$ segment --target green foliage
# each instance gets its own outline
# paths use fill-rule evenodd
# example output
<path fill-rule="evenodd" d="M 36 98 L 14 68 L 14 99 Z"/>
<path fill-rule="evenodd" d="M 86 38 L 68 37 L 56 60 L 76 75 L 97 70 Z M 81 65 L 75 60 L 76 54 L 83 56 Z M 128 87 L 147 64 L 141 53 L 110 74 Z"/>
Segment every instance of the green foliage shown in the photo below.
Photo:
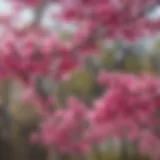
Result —
<path fill-rule="evenodd" d="M 25 131 L 23 134 L 22 129 L 17 123 L 14 123 L 13 121 L 12 126 L 12 132 L 11 130 L 12 135 L 11 140 L 13 148 L 13 159 L 18 160 L 28 160 L 29 158 L 29 147 L 27 134 Z"/>
<path fill-rule="evenodd" d="M 125 71 L 129 72 L 138 73 L 138 72 L 142 71 L 143 67 L 143 60 L 141 58 L 134 56 L 129 56 L 125 59 L 124 63 L 124 67 L 123 65 Z"/>
<path fill-rule="evenodd" d="M 66 41 L 72 39 L 73 37 L 71 32 L 67 31 L 61 31 L 59 34 L 59 36 L 62 41 Z"/>
<path fill-rule="evenodd" d="M 115 63 L 115 57 L 114 59 L 115 55 L 115 50 L 114 49 L 111 49 L 107 50 L 107 52 L 101 54 L 103 55 L 100 56 L 100 60 L 102 68 L 104 68 L 108 70 L 110 70 L 114 69 Z"/>
<path fill-rule="evenodd" d="M 78 71 L 73 73 L 72 77 L 69 83 L 69 84 L 71 87 L 73 92 L 79 96 L 85 98 L 85 97 L 89 97 L 93 92 L 94 91 L 94 87 L 95 83 L 94 82 L 94 78 L 92 74 L 86 71 L 80 70 Z"/>
<path fill-rule="evenodd" d="M 116 63 L 117 63 L 115 57 L 116 53 L 116 49 L 109 49 L 99 57 L 101 58 L 100 59 L 101 67 L 105 69 L 110 71 L 115 70 L 120 70 L 126 72 L 139 73 L 145 71 L 147 71 L 157 73 L 158 71 L 158 69 L 153 61 L 153 55 L 151 56 L 147 56 L 143 57 L 135 55 L 130 55 L 128 54 L 120 65 L 117 66 Z M 140 52 L 139 54 L 141 54 Z M 154 57 L 156 57 L 155 55 Z"/>
<path fill-rule="evenodd" d="M 102 68 L 104 68 L 108 70 L 120 70 L 128 72 L 134 72 L 136 73 L 142 71 L 144 67 L 143 63 L 143 59 L 140 58 L 140 57 L 132 55 L 127 55 L 125 59 L 123 61 L 121 65 L 122 66 L 117 66 L 116 63 L 117 63 L 115 57 L 115 52 L 114 50 L 110 50 L 106 52 L 107 53 L 102 54 L 101 58 L 101 62 Z"/>
<path fill-rule="evenodd" d="M 34 126 L 38 123 L 40 119 L 40 115 L 38 113 L 36 109 L 33 105 L 34 104 L 32 104 L 28 102 L 22 102 L 24 101 L 17 103 L 16 104 L 12 104 L 9 109 L 10 115 L 11 115 L 13 120 L 14 120 L 19 124 L 25 128 Z"/>
<path fill-rule="evenodd" d="M 150 70 L 154 73 L 159 74 L 160 72 L 160 52 L 156 52 L 154 53 L 149 56 L 150 66 L 151 69 Z"/>
<path fill-rule="evenodd" d="M 10 80 L 6 79 L 2 81 L 1 80 L 0 87 L 0 103 L 3 103 L 3 105 L 8 106 L 9 106 L 9 95 L 11 90 L 11 86 L 12 82 Z"/>
<path fill-rule="evenodd" d="M 29 141 L 29 137 L 31 133 L 35 130 L 35 127 L 27 127 L 27 128 L 23 126 L 18 124 L 18 123 L 13 121 L 12 124 L 11 137 L 11 141 L 13 149 L 13 155 L 12 160 L 46 160 L 47 153 L 46 152 L 44 149 L 34 145 Z"/>
<path fill-rule="evenodd" d="M 98 158 L 97 155 L 96 157 L 94 153 L 89 156 L 89 160 L 122 160 L 120 153 L 121 152 L 116 151 L 112 151 L 111 150 L 104 152 L 101 158 Z M 137 153 L 127 153 L 128 157 L 128 158 L 124 160 L 149 160 L 151 159 L 146 156 L 141 155 Z"/>
<path fill-rule="evenodd" d="M 90 72 L 86 70 L 82 69 L 83 70 L 78 70 L 74 71 L 72 75 L 70 80 L 61 84 L 57 87 L 56 94 L 60 101 L 64 102 L 64 101 L 68 96 L 73 95 L 74 95 L 88 102 L 89 101 L 93 98 L 96 92 L 96 88 L 97 86 L 94 75 Z"/>
<path fill-rule="evenodd" d="M 153 52 L 159 52 L 160 50 L 160 40 L 159 40 L 154 44 L 153 48 Z"/>

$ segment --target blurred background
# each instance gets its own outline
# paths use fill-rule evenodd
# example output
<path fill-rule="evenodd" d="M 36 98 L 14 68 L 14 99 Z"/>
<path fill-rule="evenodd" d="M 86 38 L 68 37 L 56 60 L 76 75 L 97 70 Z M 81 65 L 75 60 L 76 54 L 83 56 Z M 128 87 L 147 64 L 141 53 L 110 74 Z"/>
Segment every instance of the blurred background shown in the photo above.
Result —
<path fill-rule="evenodd" d="M 133 73 L 137 75 L 141 73 L 148 72 L 158 76 L 160 72 L 160 34 L 155 34 L 157 35 L 140 38 L 135 42 L 130 42 L 119 40 L 113 41 L 109 40 L 102 44 L 104 48 L 99 55 L 99 61 L 91 57 L 82 69 L 76 70 L 71 74 L 71 78 L 68 80 L 55 87 L 55 92 L 60 106 L 64 104 L 66 99 L 70 95 L 75 95 L 84 101 L 89 104 L 100 94 L 100 90 L 96 81 L 95 80 L 95 72 L 97 72 L 101 69 L 105 69 L 107 71 L 118 71 L 126 73 Z M 7 81 L 2 81 L 0 87 L 0 96 L 3 101 L 0 105 L 0 160 L 48 160 L 47 150 L 42 147 L 32 144 L 29 140 L 29 136 L 36 128 L 40 118 L 32 104 L 21 101 L 22 91 L 22 86 L 16 82 L 12 83 Z M 71 35 L 75 28 L 75 26 L 60 22 L 58 18 L 54 17 L 54 21 L 50 15 L 60 11 L 61 7 L 55 4 L 47 7 L 41 21 L 42 25 L 53 33 L 58 34 L 62 40 L 67 40 Z M 24 7 L 18 17 L 12 19 L 12 25 L 18 28 L 23 28 L 30 25 L 34 18 L 34 10 L 30 7 Z M 109 149 L 103 158 L 105 160 L 115 160 L 122 159 L 117 151 L 117 150 L 121 150 L 121 144 L 115 140 L 111 140 L 108 145 Z M 14 9 L 12 5 L 4 0 L 0 0 L 0 21 L 3 22 L 6 17 L 12 13 Z M 152 19 L 160 19 L 160 8 L 157 8 L 151 16 Z M 146 159 L 148 158 L 143 158 L 139 155 L 134 156 L 132 155 L 125 159 L 131 160 L 142 159 Z M 5 26 L 1 22 L 0 29 L 0 35 L 4 35 Z M 4 104 L 8 106 L 6 110 Z M 96 159 L 93 155 L 91 159 Z M 129 144 L 127 144 L 127 148 L 129 148 Z"/>

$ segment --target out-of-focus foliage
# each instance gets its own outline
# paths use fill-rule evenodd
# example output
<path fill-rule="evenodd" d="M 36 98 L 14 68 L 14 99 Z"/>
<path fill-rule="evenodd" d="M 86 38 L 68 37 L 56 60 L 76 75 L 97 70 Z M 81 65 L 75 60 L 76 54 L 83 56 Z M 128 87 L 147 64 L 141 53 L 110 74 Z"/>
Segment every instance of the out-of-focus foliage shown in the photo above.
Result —
<path fill-rule="evenodd" d="M 23 126 L 31 126 L 35 125 L 38 121 L 39 120 L 39 116 L 34 107 L 32 104 L 24 102 L 21 103 L 16 105 L 17 106 L 13 105 L 10 109 L 10 112 L 12 116 L 13 119 Z"/>
<path fill-rule="evenodd" d="M 118 50 L 117 48 L 114 48 L 106 50 L 106 52 L 102 53 L 100 59 L 102 68 L 104 68 L 107 70 L 120 70 L 124 72 L 128 72 L 137 73 L 149 71 L 149 72 L 156 73 L 156 74 L 160 72 L 160 52 L 154 52 L 150 54 L 146 53 L 144 56 L 139 50 L 139 52 L 135 50 L 138 53 L 132 54 L 127 54 L 122 58 L 123 59 L 119 61 L 118 62 L 116 58 Z"/>
<path fill-rule="evenodd" d="M 124 64 L 124 70 L 128 71 L 129 72 L 140 72 L 143 68 L 143 62 L 141 61 L 142 60 L 135 56 L 130 55 L 132 56 L 129 56 L 125 59 Z"/>
<path fill-rule="evenodd" d="M 133 73 L 141 72 L 144 68 L 144 63 L 143 59 L 139 56 L 132 54 L 126 54 L 122 59 L 118 61 L 116 57 L 118 53 L 117 52 L 118 50 L 113 48 L 108 50 L 104 53 L 102 53 L 101 60 L 102 67 L 108 70 L 119 70 L 129 72 L 135 72 Z"/>
<path fill-rule="evenodd" d="M 114 68 L 115 60 L 114 56 L 115 58 L 115 50 L 113 49 L 109 49 L 104 53 L 102 53 L 100 57 L 101 65 L 103 67 L 109 70 L 115 69 Z"/>
<path fill-rule="evenodd" d="M 25 131 L 24 134 L 21 127 L 18 127 L 20 126 L 16 123 L 13 123 L 12 126 L 12 135 L 11 139 L 12 137 L 13 151 L 13 159 L 21 160 L 21 159 L 25 160 L 29 159 L 29 146 L 27 140 L 27 136 L 28 132 Z"/>
<path fill-rule="evenodd" d="M 73 39 L 71 32 L 67 31 L 61 31 L 59 34 L 59 36 L 62 41 L 66 41 L 71 39 L 72 37 Z"/>
<path fill-rule="evenodd" d="M 160 73 L 160 52 L 156 52 L 152 53 L 149 57 L 151 66 L 151 71 L 158 74 Z"/>
<path fill-rule="evenodd" d="M 117 59 L 117 55 L 120 48 L 117 47 L 117 46 L 113 46 L 115 47 L 109 48 L 104 52 L 104 50 L 100 55 L 100 59 L 96 59 L 98 60 L 100 64 L 100 68 L 106 69 L 107 71 L 114 70 L 119 70 L 123 72 L 131 72 L 137 74 L 141 73 L 142 72 L 151 72 L 155 74 L 159 73 L 158 65 L 159 61 L 158 60 L 159 54 L 150 54 L 142 55 L 143 53 L 141 54 L 140 50 L 134 50 L 134 48 L 133 47 L 133 51 L 126 54 L 124 53 L 125 55 L 122 60 L 118 62 Z M 87 102 L 94 98 L 96 96 L 99 89 L 97 84 L 95 80 L 96 75 L 92 72 L 88 66 L 85 66 L 87 67 L 81 70 L 77 70 L 73 72 L 70 79 L 69 80 L 62 83 L 58 86 L 56 90 L 56 94 L 58 98 L 60 103 L 62 102 L 64 104 L 65 99 L 70 95 L 75 95 L 84 100 Z"/>
<path fill-rule="evenodd" d="M 90 71 L 82 69 L 84 70 L 78 70 L 74 71 L 71 77 L 68 81 L 64 82 L 57 87 L 57 91 L 56 92 L 57 96 L 60 100 L 64 102 L 65 99 L 70 95 L 75 95 L 84 100 L 88 102 L 89 101 L 93 98 L 96 93 L 97 86 L 94 75 L 90 72 Z"/>
<path fill-rule="evenodd" d="M 160 52 L 160 40 L 156 41 L 153 47 L 153 52 Z"/>
<path fill-rule="evenodd" d="M 146 12 L 142 10 L 151 10 L 147 8 L 151 1 L 149 0 L 144 4 L 143 0 L 138 2 L 128 3 L 128 1 L 121 1 L 122 10 L 115 3 L 110 4 L 109 0 L 89 1 L 75 1 L 73 6 L 67 5 L 66 1 L 57 1 L 63 7 L 63 12 L 59 17 L 69 20 L 65 23 L 75 22 L 79 27 L 78 31 L 74 33 L 74 39 L 69 47 L 64 46 L 64 41 L 68 42 L 68 38 L 73 38 L 67 34 L 69 33 L 63 33 L 60 35 L 60 39 L 56 37 L 48 38 L 48 34 L 44 33 L 41 36 L 41 32 L 49 32 L 40 25 L 45 6 L 48 5 L 46 0 L 22 0 L 18 2 L 25 2 L 24 9 L 26 4 L 35 9 L 35 21 L 31 30 L 25 31 L 27 35 L 34 32 L 36 36 L 30 39 L 32 41 L 23 44 L 22 40 L 26 34 L 22 33 L 18 34 L 20 30 L 11 25 L 12 22 L 20 12 L 14 12 L 9 15 L 9 22 L 7 19 L 4 25 L 7 33 L 4 37 L 9 34 L 12 35 L 12 29 L 15 36 L 10 44 L 10 36 L 7 37 L 6 46 L 1 48 L 1 73 L 6 76 L 11 75 L 15 78 L 16 81 L 22 80 L 25 86 L 30 87 L 34 94 L 30 96 L 31 100 L 35 100 L 41 103 L 48 116 L 52 115 L 50 107 L 53 103 L 49 100 L 53 98 L 48 95 L 51 93 L 45 93 L 45 88 L 43 88 L 43 76 L 45 73 L 45 76 L 52 77 L 52 64 L 55 63 L 61 59 L 60 66 L 56 68 L 55 84 L 56 86 L 56 79 L 62 80 L 63 74 L 68 72 L 78 66 L 82 64 L 79 54 L 75 54 L 75 52 L 83 53 L 95 51 L 99 50 L 99 42 L 102 42 L 109 38 L 118 39 L 119 35 L 128 40 L 132 41 L 144 33 L 143 31 L 147 29 L 153 32 L 159 30 L 159 23 L 152 24 L 146 21 Z M 37 158 L 33 156 L 36 149 L 29 144 L 28 137 L 34 125 L 39 119 L 33 107 L 30 103 L 22 102 L 14 104 L 9 103 L 9 84 L 4 84 L 0 95 L 4 101 L 3 103 L 4 107 L 8 107 L 11 105 L 12 126 L 11 137 L 14 150 L 14 160 L 36 160 Z M 96 78 L 97 71 L 93 73 L 92 65 L 82 70 L 78 70 L 73 73 L 70 80 L 64 82 L 57 87 L 56 94 L 62 104 L 69 95 L 73 95 L 84 101 L 89 102 L 99 93 L 99 88 L 97 87 Z M 117 61 L 117 49 L 111 54 L 102 55 L 102 67 L 111 70 L 115 69 L 137 73 L 144 69 L 143 64 L 143 59 L 136 55 L 124 52 L 123 58 Z M 74 120 L 79 116 L 73 114 L 77 112 L 77 108 L 82 113 L 79 120 L 84 121 L 85 117 L 89 118 L 84 111 L 77 107 L 79 103 L 71 103 L 74 107 L 69 107 L 74 110 L 67 113 L 72 117 L 64 120 L 70 120 L 64 124 L 66 128 L 57 134 L 62 136 L 59 141 L 64 141 L 63 136 L 66 130 L 69 130 L 74 133 L 74 131 L 78 130 L 74 136 L 67 136 L 75 139 L 81 137 L 82 134 L 80 130 L 79 122 Z M 49 136 L 54 137 L 55 133 L 60 127 L 53 126 L 53 132 L 51 135 L 51 128 L 45 132 L 46 139 L 52 143 Z M 116 154 L 105 153 L 104 159 L 117 159 Z M 156 62 L 153 68 L 159 68 L 157 62 L 157 58 L 153 58 L 153 62 Z M 156 7 L 159 2 L 155 0 L 152 7 Z M 65 143 L 68 149 L 72 139 L 69 139 L 68 143 Z M 37 73 L 42 78 L 42 82 L 39 83 L 39 76 L 37 79 Z M 51 117 L 43 117 L 44 113 L 41 118 L 46 121 Z M 52 149 L 53 144 L 45 149 Z M 133 16 L 133 11 L 137 10 L 135 16 Z M 47 41 L 42 39 L 47 36 Z M 93 14 L 89 16 L 91 10 Z M 66 116 L 66 111 L 62 118 Z M 93 138 L 91 143 L 95 143 Z M 127 20 L 127 24 L 123 22 Z M 138 30 L 134 29 L 138 26 Z M 76 123 L 72 123 L 73 119 Z M 41 43 L 39 46 L 39 39 Z M 95 158 L 94 155 L 91 160 Z M 141 157 L 136 159 L 143 159 Z M 38 160 L 43 157 L 42 155 Z M 9 39 L 9 45 L 7 43 Z M 81 148 L 82 146 L 77 146 Z"/>
<path fill-rule="evenodd" d="M 121 160 L 121 153 L 119 151 L 115 150 L 110 150 L 109 148 L 109 150 L 103 153 L 102 154 L 100 159 L 100 157 L 98 158 L 94 153 L 90 154 L 89 159 L 90 160 L 99 160 L 97 159 L 106 160 Z M 150 158 L 146 156 L 142 155 L 141 155 L 138 153 L 136 153 L 126 152 L 127 156 L 127 159 L 125 160 L 150 160 Z"/>
<path fill-rule="evenodd" d="M 13 155 L 12 160 L 46 160 L 46 151 L 42 148 L 34 145 L 30 143 L 29 138 L 30 134 L 32 133 L 35 128 L 29 126 L 27 127 L 22 124 L 16 123 L 18 122 L 13 121 L 12 126 L 12 131 L 11 129 L 12 136 L 11 138 L 13 150 Z"/>

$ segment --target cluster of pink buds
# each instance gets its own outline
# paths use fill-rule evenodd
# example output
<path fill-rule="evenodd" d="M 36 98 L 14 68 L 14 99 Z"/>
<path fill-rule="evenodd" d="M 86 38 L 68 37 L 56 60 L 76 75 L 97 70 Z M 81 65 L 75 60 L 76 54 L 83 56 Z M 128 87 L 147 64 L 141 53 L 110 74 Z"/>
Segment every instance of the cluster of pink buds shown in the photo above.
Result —
<path fill-rule="evenodd" d="M 154 154 L 156 151 L 153 153 L 152 150 L 148 151 L 149 147 L 152 143 L 157 148 L 160 144 L 160 133 L 158 128 L 160 121 L 159 113 L 160 101 L 160 81 L 159 77 L 154 76 L 147 74 L 142 75 L 138 76 L 132 74 L 116 73 L 108 73 L 102 71 L 99 77 L 98 76 L 98 81 L 101 85 L 106 86 L 106 92 L 96 103 L 94 116 L 94 120 L 96 123 L 103 124 L 104 126 L 112 124 L 116 127 L 111 130 L 111 134 L 120 137 L 118 138 L 123 138 L 125 135 L 130 141 L 140 140 L 140 147 L 145 153 Z M 146 146 L 143 145 L 146 144 Z"/>
<path fill-rule="evenodd" d="M 41 127 L 39 132 L 32 137 L 34 141 L 40 142 L 44 145 L 50 148 L 58 148 L 61 152 L 70 153 L 85 153 L 89 151 L 96 145 L 99 145 L 105 142 L 110 137 L 115 137 L 119 139 L 123 138 L 125 136 L 129 141 L 133 142 L 139 140 L 139 149 L 144 153 L 159 155 L 156 149 L 152 152 L 151 144 L 156 147 L 160 146 L 160 133 L 157 127 L 160 123 L 160 119 L 158 115 L 160 103 L 160 79 L 157 77 L 149 75 L 145 75 L 137 76 L 131 74 L 113 73 L 108 73 L 102 71 L 98 78 L 98 82 L 106 88 L 106 90 L 103 95 L 93 102 L 92 106 L 89 107 L 85 105 L 80 101 L 72 97 L 68 99 L 67 104 L 64 109 L 58 109 L 45 121 Z"/>
<path fill-rule="evenodd" d="M 37 133 L 32 136 L 32 140 L 39 143 L 39 142 L 49 148 L 58 148 L 61 152 L 66 153 L 72 153 L 70 154 L 76 153 L 80 153 L 85 151 L 89 149 L 89 144 L 87 140 L 88 123 L 88 110 L 86 106 L 82 102 L 77 99 L 73 97 L 70 97 L 67 102 L 66 108 L 62 109 L 63 108 L 59 109 L 53 113 L 47 121 L 42 124 L 40 128 L 40 132 Z"/>

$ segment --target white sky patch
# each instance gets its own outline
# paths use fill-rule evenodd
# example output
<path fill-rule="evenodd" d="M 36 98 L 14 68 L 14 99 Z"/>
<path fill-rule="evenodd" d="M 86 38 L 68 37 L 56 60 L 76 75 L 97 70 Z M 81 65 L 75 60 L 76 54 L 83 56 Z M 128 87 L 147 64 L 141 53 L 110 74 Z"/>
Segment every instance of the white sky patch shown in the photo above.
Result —
<path fill-rule="evenodd" d="M 155 13 L 152 13 L 150 17 L 155 20 L 156 20 L 160 19 L 160 7 L 156 7 L 158 8 L 153 12 Z"/>
<path fill-rule="evenodd" d="M 33 20 L 33 11 L 31 9 L 27 9 L 25 10 L 24 10 L 20 13 L 18 17 L 15 17 L 17 18 L 13 20 L 13 25 L 19 28 L 21 28 L 22 26 L 22 28 L 27 25 L 31 24 Z"/>
<path fill-rule="evenodd" d="M 0 0 L 0 14 L 10 14 L 12 10 L 12 9 L 11 5 L 4 0 Z"/>
<path fill-rule="evenodd" d="M 58 19 L 56 18 L 55 17 L 53 21 L 53 16 L 51 15 L 56 14 L 57 14 L 61 11 L 61 7 L 57 5 L 51 5 L 49 6 L 48 6 L 44 14 L 42 21 L 42 25 L 46 27 L 59 28 L 59 23 L 60 23 Z"/>

